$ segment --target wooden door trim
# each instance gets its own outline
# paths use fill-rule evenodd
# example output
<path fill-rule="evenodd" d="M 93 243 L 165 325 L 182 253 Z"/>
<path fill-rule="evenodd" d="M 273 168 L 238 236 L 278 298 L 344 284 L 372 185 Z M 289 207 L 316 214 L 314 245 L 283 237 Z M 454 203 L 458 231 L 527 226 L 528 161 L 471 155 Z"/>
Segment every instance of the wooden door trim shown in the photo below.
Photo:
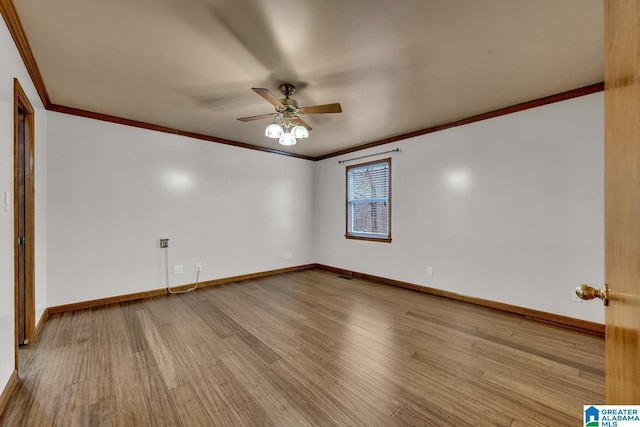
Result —
<path fill-rule="evenodd" d="M 18 318 L 18 282 L 17 278 L 18 268 L 18 223 L 16 213 L 18 198 L 18 170 L 17 166 L 18 158 L 17 154 L 19 142 L 18 138 L 19 108 L 25 113 L 25 126 L 27 130 L 27 136 L 28 154 L 25 187 L 25 210 L 26 228 L 25 235 L 27 243 L 25 250 L 26 286 L 25 298 L 26 302 L 26 315 L 25 330 L 27 339 L 32 342 L 35 336 L 35 214 L 34 157 L 35 141 L 34 110 L 18 80 L 14 78 L 14 205 L 14 284 L 15 326 L 15 366 L 18 370 L 18 330 L 17 326 Z"/>

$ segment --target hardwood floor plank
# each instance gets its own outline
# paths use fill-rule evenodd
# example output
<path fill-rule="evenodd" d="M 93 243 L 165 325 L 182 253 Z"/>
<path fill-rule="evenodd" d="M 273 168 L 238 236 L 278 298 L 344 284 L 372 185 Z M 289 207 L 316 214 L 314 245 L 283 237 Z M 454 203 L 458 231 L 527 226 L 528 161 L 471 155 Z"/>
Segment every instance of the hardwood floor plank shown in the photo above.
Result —
<path fill-rule="evenodd" d="M 426 416 L 424 412 L 418 412 L 407 406 L 400 406 L 392 415 L 394 421 L 399 423 L 404 426 L 421 427 L 443 426 L 442 427 L 450 426 L 450 420 L 440 418 L 437 413 L 431 413 Z"/>
<path fill-rule="evenodd" d="M 114 316 L 107 316 L 107 310 L 103 308 L 98 308 L 93 311 L 93 315 L 91 323 L 91 336 L 89 360 L 89 379 L 90 383 L 89 392 L 89 404 L 93 405 L 108 398 L 115 396 L 114 374 L 112 365 L 110 333 L 106 326 L 110 324 L 109 320 Z M 114 306 L 108 311 L 113 312 L 120 311 L 119 308 Z M 124 329 L 120 332 L 126 333 Z M 97 406 L 97 409 L 103 409 Z"/>
<path fill-rule="evenodd" d="M 138 311 L 142 309 L 143 305 L 140 301 L 129 301 L 120 303 L 125 322 L 126 322 L 127 326 L 128 335 L 130 339 L 133 352 L 143 351 L 149 348 L 146 336 L 140 324 L 140 320 L 137 315 Z"/>
<path fill-rule="evenodd" d="M 348 394 L 344 393 L 343 397 L 344 388 L 340 392 L 338 383 L 334 378 L 322 375 L 308 375 L 309 370 L 313 369 L 306 358 L 303 363 L 292 364 L 284 360 L 274 362 L 271 367 L 276 376 L 286 378 L 290 378 L 295 387 L 292 391 L 306 397 L 327 414 L 337 425 L 352 426 L 364 426 L 371 425 L 370 415 L 363 415 L 357 408 L 362 408 L 366 406 L 362 400 L 357 405 L 349 404 Z M 380 414 L 380 420 L 384 419 L 384 415 Z"/>
<path fill-rule="evenodd" d="M 147 309 L 141 309 L 136 312 L 139 322 L 139 328 L 145 338 L 145 341 L 155 357 L 155 360 L 160 368 L 160 372 L 168 388 L 172 389 L 186 383 L 186 373 L 179 361 L 170 350 L 170 344 L 166 342 L 166 336 L 161 333 Z"/>
<path fill-rule="evenodd" d="M 117 404 L 115 396 L 111 396 L 89 406 L 89 421 L 88 425 L 92 427 L 110 427 L 114 426 L 113 422 L 116 418 Z"/>
<path fill-rule="evenodd" d="M 72 336 L 72 343 L 77 344 L 82 344 L 86 342 L 90 339 L 91 335 L 91 310 L 85 309 L 83 310 L 79 310 L 72 312 L 71 324 L 73 329 Z"/>
<path fill-rule="evenodd" d="M 206 317 L 209 321 L 208 325 L 219 337 L 223 338 L 234 336 L 246 343 L 248 349 L 254 352 L 268 363 L 272 362 L 281 358 L 279 354 L 261 341 L 258 337 L 248 331 L 224 312 L 220 310 L 208 301 L 197 302 L 197 312 Z"/>
<path fill-rule="evenodd" d="M 220 338 L 224 338 L 234 335 L 233 326 L 228 323 L 227 316 L 223 316 L 220 310 L 208 301 L 199 301 L 193 304 L 193 311 L 201 318 L 202 318 L 207 327 Z"/>
<path fill-rule="evenodd" d="M 167 325 L 174 325 L 179 329 L 180 335 L 180 339 L 192 346 L 198 345 L 204 342 L 205 336 L 202 332 L 205 325 L 203 321 L 181 297 L 184 294 L 178 294 L 167 297 L 158 297 L 150 299 L 149 304 L 146 305 L 159 329 L 161 329 Z"/>
<path fill-rule="evenodd" d="M 213 358 L 204 345 L 204 342 L 196 341 L 195 343 L 188 340 L 192 335 L 189 330 L 192 328 L 186 328 L 173 324 L 166 324 L 158 326 L 158 331 L 163 337 L 168 349 L 176 362 L 180 365 L 180 370 L 187 380 L 200 370 L 203 362 L 213 364 L 217 363 L 217 359 Z M 213 339 L 208 342 L 217 343 L 220 339 Z"/>
<path fill-rule="evenodd" d="M 0 419 L 0 426 L 27 426 L 27 418 L 29 414 L 35 398 L 35 392 L 38 388 L 42 372 L 42 368 L 34 368 L 20 375 L 19 380 L 9 401 L 8 406 L 12 410 L 5 410 Z"/>
<path fill-rule="evenodd" d="M 220 362 L 214 353 L 209 352 L 206 344 L 216 347 L 223 341 L 210 331 L 205 325 L 190 321 L 190 327 L 200 326 L 202 335 L 209 338 L 206 343 L 198 340 L 194 346 L 189 341 L 193 331 L 183 326 L 167 323 L 159 326 L 158 330 L 170 345 L 170 350 L 182 368 L 185 375 L 185 385 L 191 385 L 196 397 L 203 407 L 208 417 L 221 425 L 245 425 L 246 414 L 241 417 L 237 409 L 244 406 L 246 397 L 242 390 L 226 372 L 220 370 Z M 261 414 L 256 402 L 251 402 L 246 406 L 251 410 L 251 414 Z M 269 420 L 265 415 L 262 419 Z"/>
<path fill-rule="evenodd" d="M 234 393 L 227 394 L 224 390 L 226 385 L 230 385 L 228 381 L 220 380 L 212 374 L 216 371 L 211 369 L 217 365 L 212 363 L 206 370 L 198 371 L 197 375 L 191 377 L 191 384 L 193 387 L 196 395 L 202 404 L 209 417 L 213 420 L 215 425 L 227 426 L 250 426 L 250 424 L 246 424 L 234 408 L 234 404 L 242 405 L 243 399 L 241 395 Z M 254 409 L 257 413 L 260 407 Z"/>
<path fill-rule="evenodd" d="M 50 346 L 55 347 L 71 344 L 73 338 L 73 329 L 71 324 L 71 320 L 73 316 L 74 312 L 67 312 L 62 314 L 57 323 L 57 326 L 53 335 L 51 338 Z"/>
<path fill-rule="evenodd" d="M 163 379 L 162 373 L 151 350 L 144 350 L 134 354 L 135 364 L 137 369 L 139 381 L 142 389 L 153 426 L 180 426 L 181 422 L 171 399 L 166 385 Z"/>
<path fill-rule="evenodd" d="M 362 379 L 357 375 L 345 370 L 346 366 L 331 356 L 317 352 L 312 348 L 306 347 L 298 350 L 289 352 L 286 361 L 278 361 L 273 364 L 273 369 L 282 369 L 290 371 L 302 382 L 306 381 L 315 393 L 324 396 L 317 404 L 327 408 L 328 413 L 335 419 L 346 418 L 353 421 L 341 425 L 387 425 L 390 421 L 389 417 L 400 404 L 399 400 L 376 394 L 374 390 L 363 387 Z M 337 405 L 339 412 L 331 411 L 333 404 Z M 301 373 L 295 374 L 296 370 Z M 299 356 L 294 356 L 295 352 Z"/>
<path fill-rule="evenodd" d="M 52 382 L 48 381 L 45 374 L 48 371 L 44 370 L 35 392 L 35 396 L 27 414 L 25 424 L 27 426 L 54 426 L 60 410 L 60 403 L 64 388 L 60 382 Z"/>
<path fill-rule="evenodd" d="M 104 336 L 108 336 L 111 334 L 127 331 L 128 326 L 124 315 L 123 306 L 120 304 L 110 304 L 105 306 L 97 307 L 90 309 L 92 318 L 91 325 L 92 338 L 97 334 Z"/>
<path fill-rule="evenodd" d="M 203 426 L 214 425 L 213 421 L 208 415 L 202 404 L 195 393 L 191 384 L 185 384 L 170 391 L 171 397 L 181 421 L 182 425 L 187 426 Z"/>
<path fill-rule="evenodd" d="M 216 358 L 218 362 L 210 365 L 202 374 L 211 385 L 219 393 L 227 397 L 229 406 L 234 410 L 247 426 L 267 426 L 278 425 L 271 418 L 260 403 L 241 383 L 231 372 L 227 367 Z"/>
<path fill-rule="evenodd" d="M 137 372 L 134 361 L 130 338 L 126 332 L 115 333 L 110 335 L 110 351 L 116 401 L 115 400 L 116 409 L 113 424 L 123 426 L 151 426 L 150 417 L 145 405 L 145 401 L 143 392 L 137 379 Z"/>
<path fill-rule="evenodd" d="M 213 425 L 232 426 L 313 425 L 342 426 L 561 426 L 580 425 L 583 405 L 604 403 L 604 342 L 603 338 L 512 314 L 360 279 L 346 280 L 326 271 L 306 270 L 201 289 L 189 294 L 162 296 L 49 316 L 36 343 L 20 350 L 20 379 L 0 419 L 0 426 L 86 425 L 90 426 Z"/>
<path fill-rule="evenodd" d="M 474 372 L 470 372 L 466 369 L 455 370 L 450 367 L 440 370 L 441 365 L 434 365 L 417 357 L 409 364 L 412 368 L 412 375 L 406 379 L 404 384 L 406 391 L 413 394 L 406 395 L 407 405 L 424 413 L 424 408 L 438 408 L 437 417 L 442 420 L 447 420 L 452 425 L 459 425 L 469 423 L 469 425 L 510 425 L 514 413 L 524 413 L 519 401 L 512 399 L 513 395 L 510 391 L 503 393 L 492 385 L 485 382 Z M 456 411 L 456 408 L 464 408 L 464 412 Z"/>
<path fill-rule="evenodd" d="M 80 427 L 89 425 L 89 408 L 88 401 L 83 397 L 87 395 L 89 384 L 87 380 L 80 382 L 76 382 L 70 385 L 65 386 L 63 392 L 60 403 L 60 410 L 56 419 L 55 424 L 59 426 Z"/>
<path fill-rule="evenodd" d="M 306 421 L 277 389 L 264 378 L 262 374 L 263 370 L 262 366 L 249 366 L 243 362 L 242 355 L 228 351 L 220 356 L 221 360 L 234 377 L 253 397 L 263 408 L 271 419 L 273 419 L 276 425 L 285 426 L 310 426 L 311 424 Z"/>
<path fill-rule="evenodd" d="M 541 387 L 536 387 L 525 382 L 515 381 L 512 376 L 508 381 L 505 376 L 495 372 L 487 372 L 482 378 L 504 390 L 507 383 L 511 394 L 518 399 L 519 402 L 527 404 L 531 409 L 525 413 L 529 415 L 534 414 L 539 415 L 534 418 L 540 418 L 544 415 L 550 417 L 552 421 L 549 425 L 560 426 L 568 426 L 575 425 L 575 418 L 567 413 L 567 408 L 581 408 L 585 401 L 591 401 L 586 399 L 577 402 L 560 396 L 560 393 L 554 392 L 549 393 L 547 388 Z M 535 402 L 530 398 L 527 396 L 535 396 Z"/>

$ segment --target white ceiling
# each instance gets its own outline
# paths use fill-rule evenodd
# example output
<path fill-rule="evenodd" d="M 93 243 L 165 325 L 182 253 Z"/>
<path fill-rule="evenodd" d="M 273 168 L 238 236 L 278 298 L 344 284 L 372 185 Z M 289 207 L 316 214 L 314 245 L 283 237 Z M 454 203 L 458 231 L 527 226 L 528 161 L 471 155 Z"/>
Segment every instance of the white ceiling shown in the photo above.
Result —
<path fill-rule="evenodd" d="M 317 0 L 295 1 L 273 0 L 91 0 L 83 1 L 13 0 L 52 103 L 314 157 L 390 137 L 454 121 L 507 106 L 601 82 L 604 78 L 603 53 L 603 0 Z M 269 119 L 244 123 L 235 118 L 273 112 L 273 107 L 249 89 L 263 86 L 279 96 L 278 85 L 288 81 L 299 87 L 294 97 L 302 106 L 341 102 L 343 114 L 305 115 L 304 120 L 314 128 L 309 137 L 288 150 L 263 135 Z"/>

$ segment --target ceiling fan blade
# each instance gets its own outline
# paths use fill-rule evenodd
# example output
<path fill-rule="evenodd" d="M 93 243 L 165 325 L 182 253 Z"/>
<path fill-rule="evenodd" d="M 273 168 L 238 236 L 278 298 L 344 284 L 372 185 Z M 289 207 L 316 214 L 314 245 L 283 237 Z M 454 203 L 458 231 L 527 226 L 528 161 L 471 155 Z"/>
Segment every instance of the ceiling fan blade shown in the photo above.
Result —
<path fill-rule="evenodd" d="M 268 113 L 270 114 L 264 114 L 260 115 L 237 118 L 237 120 L 244 122 L 252 121 L 272 117 L 273 115 L 273 113 Z"/>
<path fill-rule="evenodd" d="M 209 5 L 211 11 L 216 21 L 216 27 L 226 31 L 236 42 L 235 50 L 245 50 L 272 73 L 276 74 L 276 79 L 296 80 L 296 74 L 278 36 L 281 29 L 265 13 L 264 6 L 261 1 L 253 0 L 240 2 L 235 0 L 198 0 Z M 242 52 L 234 52 L 234 55 L 242 56 Z M 182 6 L 181 1 L 177 2 Z"/>
<path fill-rule="evenodd" d="M 285 108 L 284 106 L 276 96 L 267 89 L 263 88 L 252 88 L 252 90 L 273 105 L 278 108 Z"/>
<path fill-rule="evenodd" d="M 297 118 L 298 124 L 304 126 L 309 131 L 313 130 L 312 129 L 312 127 L 310 126 L 298 116 Z"/>
<path fill-rule="evenodd" d="M 336 113 L 341 113 L 342 111 L 341 105 L 338 103 L 328 104 L 320 105 L 305 107 L 300 108 L 300 113 L 305 114 L 313 114 Z"/>

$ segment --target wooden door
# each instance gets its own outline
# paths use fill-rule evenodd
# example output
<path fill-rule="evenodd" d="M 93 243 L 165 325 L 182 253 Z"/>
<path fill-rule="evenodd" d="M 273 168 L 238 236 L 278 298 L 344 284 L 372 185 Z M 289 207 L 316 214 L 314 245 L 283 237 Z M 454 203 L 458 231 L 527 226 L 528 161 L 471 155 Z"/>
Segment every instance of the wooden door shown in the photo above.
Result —
<path fill-rule="evenodd" d="M 14 80 L 14 238 L 15 315 L 16 345 L 26 344 L 34 340 L 35 330 L 35 228 L 34 223 L 35 219 L 34 162 L 34 110 L 16 78 Z M 18 353 L 16 349 L 15 363 L 18 368 Z"/>
<path fill-rule="evenodd" d="M 27 287 L 26 254 L 26 197 L 26 168 L 25 159 L 27 155 L 26 143 L 25 112 L 18 106 L 17 136 L 15 158 L 16 156 L 15 169 L 16 183 L 15 206 L 14 213 L 15 217 L 16 245 L 15 263 L 16 263 L 15 273 L 17 305 L 17 336 L 18 344 L 21 345 L 28 343 L 28 339 L 26 329 L 27 312 L 26 303 Z"/>
<path fill-rule="evenodd" d="M 605 282 L 610 286 L 610 304 L 606 309 L 606 404 L 640 404 L 640 0 L 605 0 Z"/>

